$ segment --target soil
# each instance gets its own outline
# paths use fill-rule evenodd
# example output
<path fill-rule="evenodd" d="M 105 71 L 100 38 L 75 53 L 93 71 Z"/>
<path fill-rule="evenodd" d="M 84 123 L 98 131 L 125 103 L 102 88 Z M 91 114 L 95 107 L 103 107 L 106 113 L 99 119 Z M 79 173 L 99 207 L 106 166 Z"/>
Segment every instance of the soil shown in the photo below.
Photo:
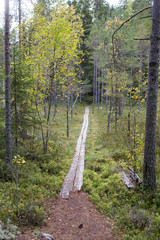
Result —
<path fill-rule="evenodd" d="M 88 198 L 88 194 L 80 191 L 81 192 L 70 193 L 69 199 L 63 199 L 59 196 L 56 202 L 51 203 L 51 202 L 47 204 L 47 207 L 50 212 L 46 220 L 48 225 L 41 228 L 41 232 L 44 233 L 51 234 L 55 240 L 118 240 L 119 238 L 114 237 L 112 231 L 113 225 L 113 221 L 104 217 L 96 210 L 94 205 L 90 202 Z M 17 240 L 34 240 L 39 239 L 35 233 L 38 231 L 33 231 L 29 231 L 24 233 L 16 237 Z"/>

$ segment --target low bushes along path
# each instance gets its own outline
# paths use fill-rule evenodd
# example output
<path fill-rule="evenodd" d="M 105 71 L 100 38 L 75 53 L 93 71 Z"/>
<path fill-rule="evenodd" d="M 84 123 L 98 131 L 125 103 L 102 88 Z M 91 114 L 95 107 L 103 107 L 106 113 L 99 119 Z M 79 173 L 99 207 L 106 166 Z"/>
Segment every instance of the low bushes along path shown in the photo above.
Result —
<path fill-rule="evenodd" d="M 42 227 L 41 230 L 42 233 L 47 233 L 52 235 L 54 240 L 118 240 L 118 238 L 115 238 L 112 233 L 112 227 L 113 223 L 111 219 L 108 219 L 103 216 L 96 210 L 94 205 L 90 202 L 88 198 L 88 194 L 80 191 L 83 181 L 84 160 L 85 152 L 85 142 L 87 134 L 88 123 L 89 107 L 87 106 L 85 111 L 83 124 L 80 135 L 78 139 L 72 163 L 68 172 L 65 178 L 61 191 L 60 195 L 57 200 L 53 203 L 47 203 L 47 208 L 50 209 L 50 213 L 46 220 L 47 220 L 47 226 Z M 15 239 L 20 240 L 30 240 L 41 239 L 36 236 L 34 232 L 30 231 L 20 235 Z"/>

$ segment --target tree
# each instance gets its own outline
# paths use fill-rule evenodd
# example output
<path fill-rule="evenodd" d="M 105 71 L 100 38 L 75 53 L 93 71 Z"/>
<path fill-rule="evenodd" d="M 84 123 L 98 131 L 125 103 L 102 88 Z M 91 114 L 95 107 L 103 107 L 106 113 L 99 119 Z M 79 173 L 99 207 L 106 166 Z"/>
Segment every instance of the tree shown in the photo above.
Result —
<path fill-rule="evenodd" d="M 81 38 L 83 34 L 82 23 L 80 17 L 76 15 L 73 6 L 70 7 L 60 4 L 56 6 L 51 14 L 51 20 L 46 19 L 43 13 L 44 8 L 38 4 L 33 18 L 26 22 L 23 26 L 25 30 L 22 35 L 24 41 L 22 41 L 22 50 L 26 51 L 25 56 L 26 65 L 29 65 L 29 78 L 33 79 L 31 88 L 27 90 L 32 94 L 32 98 L 31 102 L 35 103 L 37 114 L 40 122 L 42 135 L 43 147 L 44 153 L 47 153 L 48 142 L 53 128 L 53 119 L 51 116 L 55 117 L 57 104 L 57 97 L 62 93 L 68 97 L 73 89 L 73 85 L 79 84 L 76 75 L 77 68 L 81 61 L 80 57 L 81 55 L 80 46 Z M 55 107 L 54 114 L 52 114 L 53 102 Z M 42 107 L 45 104 L 45 115 Z M 71 78 L 72 82 L 68 82 Z"/>
<path fill-rule="evenodd" d="M 145 144 L 144 157 L 143 178 L 143 182 L 144 186 L 151 189 L 155 189 L 156 187 L 156 176 L 155 161 L 156 163 L 155 154 L 155 145 L 156 141 L 155 137 L 156 129 L 156 124 L 157 102 L 158 82 L 158 78 L 159 56 L 159 51 L 160 29 L 160 0 L 154 0 L 153 4 L 152 15 L 152 26 L 150 42 L 150 55 L 149 62 L 148 83 L 148 92 L 147 101 L 146 122 L 146 127 Z"/>
<path fill-rule="evenodd" d="M 82 20 L 82 26 L 84 30 L 84 34 L 83 34 L 81 43 L 81 47 L 80 47 L 83 52 L 83 60 L 80 65 L 81 68 L 84 73 L 82 77 L 83 84 L 87 79 L 90 82 L 88 83 L 92 83 L 93 77 L 93 64 L 90 60 L 91 54 L 91 48 L 87 45 L 86 41 L 90 33 L 92 25 L 92 13 L 91 4 L 91 0 L 75 0 L 73 1 L 72 2 L 72 6 L 73 5 L 76 11 L 76 14 L 80 15 Z M 71 3 L 69 0 L 68 4 L 71 5 Z M 89 87 L 88 91 L 88 93 L 90 89 Z"/>
<path fill-rule="evenodd" d="M 4 107 L 3 94 L 4 77 L 4 71 L 3 73 L 4 65 L 5 64 L 4 61 L 5 61 L 4 56 L 5 55 L 4 52 L 4 34 L 3 29 L 0 28 L 0 108 L 3 108 Z"/>
<path fill-rule="evenodd" d="M 12 152 L 12 143 L 11 126 L 11 112 L 10 93 L 10 55 L 9 38 L 10 40 L 9 31 L 9 0 L 6 0 L 5 3 L 5 125 L 6 143 L 6 161 L 10 168 L 11 168 Z"/>

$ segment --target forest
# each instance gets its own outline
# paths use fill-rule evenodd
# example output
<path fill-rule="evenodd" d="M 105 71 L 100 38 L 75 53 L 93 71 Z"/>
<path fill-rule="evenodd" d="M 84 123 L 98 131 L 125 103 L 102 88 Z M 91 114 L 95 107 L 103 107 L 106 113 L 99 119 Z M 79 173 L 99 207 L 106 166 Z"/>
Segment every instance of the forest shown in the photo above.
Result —
<path fill-rule="evenodd" d="M 86 106 L 89 110 L 89 117 L 87 136 L 85 144 L 85 158 L 83 178 L 82 194 L 86 192 L 89 199 L 100 214 L 113 223 L 109 226 L 113 233 L 113 237 L 108 239 L 143 240 L 160 240 L 160 96 L 158 92 L 159 84 L 159 76 L 160 0 L 120 0 L 118 6 L 111 6 L 104 0 L 73 0 L 65 1 L 43 0 L 30 1 L 17 0 L 13 12 L 10 0 L 5 0 L 4 19 L 4 26 L 0 28 L 0 239 L 15 239 L 20 240 L 19 235 L 27 231 L 33 231 L 28 239 L 40 239 L 41 228 L 46 225 L 54 202 L 58 201 L 63 182 L 71 164 L 82 125 Z M 55 233 L 55 238 L 44 238 L 46 239 L 93 240 L 92 236 L 84 237 L 79 235 L 68 238 L 63 238 Z M 32 11 L 28 15 L 24 8 L 24 2 L 32 2 Z M 84 224 L 80 223 L 78 229 L 85 229 Z M 107 239 L 102 236 L 93 239 L 100 240 Z"/>

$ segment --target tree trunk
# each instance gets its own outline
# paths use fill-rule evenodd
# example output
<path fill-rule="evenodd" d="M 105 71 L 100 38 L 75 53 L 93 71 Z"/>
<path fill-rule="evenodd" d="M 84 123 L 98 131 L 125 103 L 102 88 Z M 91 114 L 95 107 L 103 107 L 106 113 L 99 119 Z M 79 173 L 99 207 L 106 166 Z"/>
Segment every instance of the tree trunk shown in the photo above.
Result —
<path fill-rule="evenodd" d="M 79 95 L 80 103 L 82 102 L 82 96 L 81 91 Z"/>
<path fill-rule="evenodd" d="M 10 58 L 9 39 L 9 0 L 6 0 L 5 3 L 5 125 L 6 143 L 6 161 L 10 168 L 11 168 L 12 150 L 12 144 L 11 125 L 11 112 L 10 93 Z"/>
<path fill-rule="evenodd" d="M 93 97 L 92 110 L 92 115 L 94 113 L 95 99 L 95 80 L 96 82 L 95 73 L 95 61 L 96 61 L 94 58 L 94 72 L 93 85 Z"/>
<path fill-rule="evenodd" d="M 135 151 L 137 147 L 136 140 L 136 124 L 137 126 L 136 121 L 136 116 L 134 116 L 134 140 L 133 138 L 134 144 L 134 154 L 133 158 L 134 156 L 133 163 L 133 169 L 135 173 L 137 169 L 136 168 L 137 163 L 136 165 L 137 160 Z"/>
<path fill-rule="evenodd" d="M 106 84 L 106 112 L 108 108 L 108 102 L 109 96 L 107 94 L 108 82 Z"/>
<path fill-rule="evenodd" d="M 54 93 L 54 107 L 53 120 L 54 121 L 57 111 L 57 105 L 58 101 L 57 97 L 58 93 L 59 81 L 60 80 L 57 80 L 54 88 L 55 88 Z"/>
<path fill-rule="evenodd" d="M 117 131 L 117 127 L 118 115 L 118 89 L 117 84 L 116 82 L 116 85 L 115 89 L 116 87 L 115 92 L 115 131 Z"/>
<path fill-rule="evenodd" d="M 73 103 L 73 92 L 71 92 L 71 119 L 73 116 L 73 107 L 72 109 Z"/>
<path fill-rule="evenodd" d="M 97 107 L 98 97 L 98 88 L 97 75 L 97 62 L 96 60 L 95 71 L 95 85 L 96 83 L 95 90 L 95 103 Z"/>
<path fill-rule="evenodd" d="M 68 93 L 67 98 L 67 137 L 69 137 L 69 99 L 70 97 Z"/>
<path fill-rule="evenodd" d="M 159 51 L 160 29 L 160 0 L 154 0 L 153 4 L 152 13 L 152 27 L 150 45 L 149 71 L 148 76 L 148 92 L 147 101 L 146 122 L 146 128 L 145 143 L 144 156 L 143 177 L 143 183 L 146 188 L 152 189 L 152 190 L 156 188 L 156 179 L 155 158 L 155 145 L 156 141 L 155 137 L 156 129 L 156 122 L 157 104 L 158 82 L 158 78 L 159 56 Z"/>
<path fill-rule="evenodd" d="M 47 115 L 47 111 L 46 98 L 44 96 L 43 104 L 44 108 L 43 106 L 44 112 L 44 117 L 46 120 Z"/>
<path fill-rule="evenodd" d="M 130 113 L 128 113 L 128 131 L 127 136 L 130 137 Z"/>
<path fill-rule="evenodd" d="M 139 91 L 138 106 L 138 111 L 140 108 L 141 103 L 142 91 L 142 69 L 143 71 L 142 66 L 143 68 L 142 61 L 142 41 L 140 41 L 140 56 L 139 71 Z"/>
<path fill-rule="evenodd" d="M 14 101 L 15 117 L 15 143 L 16 153 L 18 149 L 18 115 L 17 100 L 17 82 L 16 67 L 16 58 L 15 60 L 16 56 L 16 52 L 15 50 L 16 46 L 14 46 L 14 76 L 13 81 L 14 79 L 14 85 L 13 83 L 14 87 Z"/>
<path fill-rule="evenodd" d="M 99 111 L 100 101 L 100 81 L 98 81 L 98 109 Z"/>
<path fill-rule="evenodd" d="M 112 100 L 110 95 L 109 100 L 109 110 L 108 115 L 107 128 L 107 132 L 109 132 L 110 122 L 111 113 L 112 107 Z"/>
<path fill-rule="evenodd" d="M 103 106 L 103 84 L 104 86 L 103 80 L 104 76 L 103 67 L 102 68 L 102 78 L 101 91 L 101 109 Z"/>
<path fill-rule="evenodd" d="M 132 96 L 131 92 L 132 86 L 132 78 L 133 74 L 132 65 L 131 67 L 131 77 L 130 90 L 130 111 L 131 113 L 132 103 Z"/>
<path fill-rule="evenodd" d="M 47 121 L 46 137 L 45 138 L 44 153 L 45 154 L 47 154 L 48 149 L 48 145 L 50 130 L 50 126 L 49 122 L 50 124 L 51 109 L 52 105 L 53 93 L 53 82 L 55 74 L 55 68 L 53 65 L 53 76 L 51 76 L 50 83 L 49 93 L 48 106 Z"/>
<path fill-rule="evenodd" d="M 21 0 L 19 0 L 19 49 L 21 49 L 21 14 L 22 16 L 21 11 Z"/>

